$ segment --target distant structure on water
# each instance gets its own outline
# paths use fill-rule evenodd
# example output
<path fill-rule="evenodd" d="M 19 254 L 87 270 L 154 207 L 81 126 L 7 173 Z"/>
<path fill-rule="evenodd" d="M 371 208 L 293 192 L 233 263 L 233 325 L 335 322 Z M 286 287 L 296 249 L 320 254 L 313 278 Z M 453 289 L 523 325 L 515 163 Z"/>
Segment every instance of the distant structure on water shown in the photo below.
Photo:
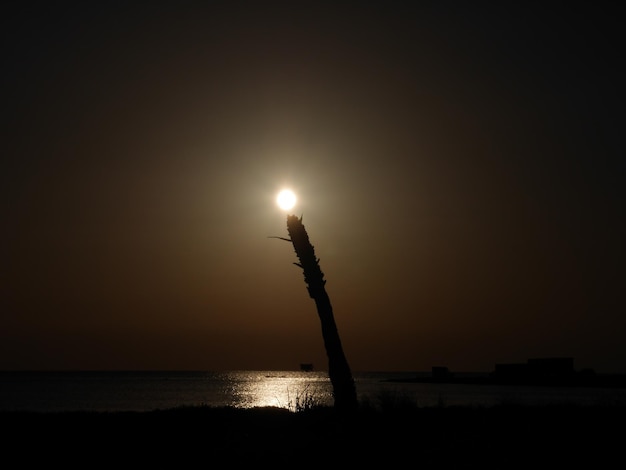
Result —
<path fill-rule="evenodd" d="M 313 371 L 314 368 L 312 363 L 301 363 L 300 366 L 300 370 L 303 371 L 308 372 Z"/>

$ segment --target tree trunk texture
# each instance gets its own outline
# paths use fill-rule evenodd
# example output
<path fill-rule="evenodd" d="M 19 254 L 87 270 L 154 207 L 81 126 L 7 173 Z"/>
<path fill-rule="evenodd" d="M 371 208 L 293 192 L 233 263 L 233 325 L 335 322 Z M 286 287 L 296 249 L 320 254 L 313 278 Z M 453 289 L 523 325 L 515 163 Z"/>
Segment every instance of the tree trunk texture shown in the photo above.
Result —
<path fill-rule="evenodd" d="M 344 354 L 334 317 L 331 302 L 325 288 L 325 280 L 309 238 L 301 219 L 293 215 L 287 215 L 287 222 L 288 232 L 299 261 L 296 265 L 303 269 L 305 281 L 310 297 L 314 299 L 321 323 L 323 339 L 328 359 L 329 377 L 333 388 L 334 408 L 341 411 L 350 411 L 356 409 L 358 405 L 355 383 L 348 363 Z"/>

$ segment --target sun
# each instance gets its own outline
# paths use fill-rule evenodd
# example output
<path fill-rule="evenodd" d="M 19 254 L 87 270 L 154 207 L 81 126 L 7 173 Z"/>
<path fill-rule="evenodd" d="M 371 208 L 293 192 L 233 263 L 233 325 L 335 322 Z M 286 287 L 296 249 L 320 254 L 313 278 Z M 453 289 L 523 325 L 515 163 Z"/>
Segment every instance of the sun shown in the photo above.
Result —
<path fill-rule="evenodd" d="M 278 194 L 276 198 L 276 202 L 279 207 L 283 210 L 288 210 L 292 209 L 295 205 L 297 201 L 296 196 L 294 192 L 288 189 L 282 189 Z"/>

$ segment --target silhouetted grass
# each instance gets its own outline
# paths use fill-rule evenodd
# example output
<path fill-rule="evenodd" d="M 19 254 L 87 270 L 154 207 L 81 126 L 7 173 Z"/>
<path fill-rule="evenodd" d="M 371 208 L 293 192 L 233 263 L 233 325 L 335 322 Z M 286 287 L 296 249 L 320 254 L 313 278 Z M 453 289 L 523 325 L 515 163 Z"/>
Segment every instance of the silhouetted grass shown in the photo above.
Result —
<path fill-rule="evenodd" d="M 91 465 L 95 462 L 120 465 L 120 462 L 150 464 L 173 462 L 179 467 L 186 461 L 200 461 L 209 465 L 217 459 L 236 465 L 282 464 L 308 468 L 335 463 L 358 465 L 407 465 L 429 468 L 456 468 L 470 464 L 486 468 L 546 468 L 551 465 L 591 464 L 597 468 L 621 456 L 624 439 L 623 423 L 626 416 L 626 406 L 525 406 L 503 405 L 491 407 L 411 406 L 402 401 L 382 408 L 364 405 L 351 415 L 339 414 L 330 406 L 302 406 L 299 411 L 273 407 L 245 409 L 206 406 L 184 407 L 146 412 L 73 412 L 51 413 L 14 412 L 0 413 L 5 458 L 18 456 L 23 466 L 36 462 Z"/>

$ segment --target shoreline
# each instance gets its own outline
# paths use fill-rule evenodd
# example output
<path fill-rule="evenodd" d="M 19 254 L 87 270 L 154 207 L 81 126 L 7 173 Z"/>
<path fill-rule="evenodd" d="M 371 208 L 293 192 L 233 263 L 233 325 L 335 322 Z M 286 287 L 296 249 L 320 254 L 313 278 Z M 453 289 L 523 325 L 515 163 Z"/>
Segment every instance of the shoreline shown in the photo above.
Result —
<path fill-rule="evenodd" d="M 452 375 L 448 377 L 422 377 L 418 376 L 410 378 L 396 378 L 384 379 L 383 382 L 396 383 L 418 383 L 441 384 L 482 385 L 491 385 L 532 386 L 563 387 L 581 387 L 604 388 L 626 388 L 626 375 L 616 374 L 594 375 L 590 376 L 584 375 L 575 375 L 563 377 L 539 377 L 535 378 L 517 377 L 499 377 L 490 375 L 466 377 L 456 377 Z"/>

